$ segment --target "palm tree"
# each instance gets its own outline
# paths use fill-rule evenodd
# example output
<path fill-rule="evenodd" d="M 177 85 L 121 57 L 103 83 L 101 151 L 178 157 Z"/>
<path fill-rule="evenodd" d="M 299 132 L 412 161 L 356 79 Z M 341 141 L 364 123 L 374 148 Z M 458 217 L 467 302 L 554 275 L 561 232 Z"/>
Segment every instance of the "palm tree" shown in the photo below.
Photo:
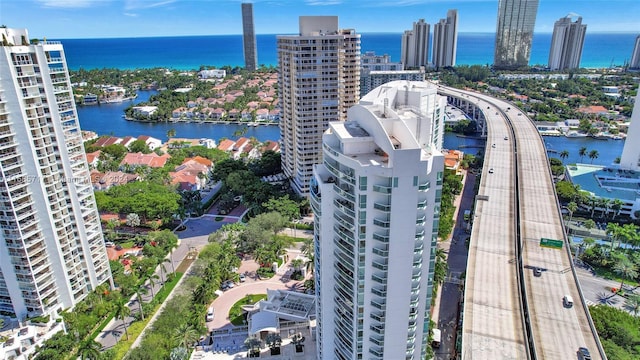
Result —
<path fill-rule="evenodd" d="M 591 163 L 593 163 L 593 161 L 599 157 L 599 154 L 597 150 L 591 150 L 588 155 L 588 156 L 591 160 Z"/>
<path fill-rule="evenodd" d="M 636 316 L 637 316 L 640 311 L 640 295 L 631 295 L 626 299 L 625 303 L 625 307 L 629 310 Z"/>
<path fill-rule="evenodd" d="M 572 217 L 574 213 L 577 209 L 578 207 L 576 203 L 572 201 L 573 202 L 569 202 L 566 207 L 569 212 L 570 216 L 569 219 L 569 223 L 571 223 Z"/>
<path fill-rule="evenodd" d="M 622 226 L 621 228 L 618 223 L 615 223 L 611 222 L 607 224 L 606 229 L 606 233 L 610 236 L 611 240 L 611 249 L 612 251 L 616 240 L 618 240 L 622 230 Z"/>
<path fill-rule="evenodd" d="M 580 157 L 581 163 L 583 159 L 583 157 L 587 155 L 587 148 L 585 147 L 581 147 L 578 152 L 578 154 Z"/>
<path fill-rule="evenodd" d="M 612 220 L 616 218 L 615 217 L 619 215 L 623 203 L 622 201 L 618 199 L 614 199 L 612 204 L 611 205 L 611 209 L 614 211 L 612 216 Z"/>
<path fill-rule="evenodd" d="M 250 353 L 254 353 L 258 352 L 259 354 L 261 342 L 258 338 L 254 337 L 247 337 L 249 338 L 245 339 L 244 344 L 249 350 Z"/>
<path fill-rule="evenodd" d="M 115 304 L 115 317 L 116 319 L 120 319 L 124 328 L 126 336 L 126 339 L 129 340 L 128 332 L 127 330 L 127 326 L 125 322 L 125 319 L 131 314 L 131 310 L 128 306 L 127 302 L 125 298 L 120 298 Z"/>
<path fill-rule="evenodd" d="M 166 275 L 167 269 L 165 265 L 163 264 L 170 262 L 171 262 L 171 260 L 167 258 L 164 258 L 159 264 L 161 275 L 161 279 L 162 285 L 163 287 L 166 281 Z"/>
<path fill-rule="evenodd" d="M 168 130 L 166 136 L 167 134 L 167 138 L 172 138 L 176 136 L 176 130 L 173 128 L 172 128 Z"/>
<path fill-rule="evenodd" d="M 585 237 L 583 241 L 584 244 L 587 249 L 593 246 L 594 243 L 595 245 L 596 240 L 594 238 L 590 237 Z"/>
<path fill-rule="evenodd" d="M 188 349 L 199 339 L 199 335 L 195 328 L 191 325 L 186 322 L 182 322 L 174 331 L 174 339 L 178 344 L 180 346 Z"/>
<path fill-rule="evenodd" d="M 559 155 L 563 162 L 565 161 L 563 160 L 569 157 L 569 152 L 566 150 L 562 150 L 564 151 L 561 151 Z"/>
<path fill-rule="evenodd" d="M 276 333 L 268 333 L 265 339 L 265 341 L 270 349 L 272 355 L 278 355 L 280 352 L 280 348 L 282 341 L 281 337 Z"/>
<path fill-rule="evenodd" d="M 92 339 L 88 339 L 80 343 L 78 351 L 78 356 L 83 360 L 96 360 L 100 358 L 101 352 L 101 345 Z"/>
<path fill-rule="evenodd" d="M 631 262 L 625 258 L 619 258 L 613 268 L 613 271 L 621 276 L 621 280 L 620 289 L 623 287 L 625 279 L 632 279 L 636 278 L 638 274 L 636 265 Z"/>

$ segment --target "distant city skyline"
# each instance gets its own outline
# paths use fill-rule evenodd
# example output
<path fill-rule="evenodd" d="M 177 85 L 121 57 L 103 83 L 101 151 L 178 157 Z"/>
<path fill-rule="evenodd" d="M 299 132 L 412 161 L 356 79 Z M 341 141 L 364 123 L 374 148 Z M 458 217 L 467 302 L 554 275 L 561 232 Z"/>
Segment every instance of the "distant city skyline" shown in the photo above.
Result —
<path fill-rule="evenodd" d="M 0 4 L 0 24 L 15 28 L 27 28 L 33 37 L 54 39 L 208 35 L 230 35 L 242 34 L 242 20 L 239 8 L 242 2 L 253 2 L 255 34 L 294 34 L 298 28 L 298 16 L 329 15 L 340 16 L 340 28 L 352 28 L 361 33 L 401 33 L 420 18 L 433 25 L 450 9 L 457 9 L 459 16 L 459 33 L 479 32 L 494 33 L 498 2 L 494 0 L 381 0 L 374 3 L 351 0 L 256 0 L 252 1 L 232 0 L 220 0 L 213 2 L 189 0 L 3 0 Z M 582 16 L 584 22 L 589 24 L 589 34 L 608 32 L 640 33 L 640 23 L 636 20 L 640 10 L 640 2 L 636 0 L 540 0 L 534 33 L 552 33 L 554 24 L 557 19 L 570 13 Z"/>

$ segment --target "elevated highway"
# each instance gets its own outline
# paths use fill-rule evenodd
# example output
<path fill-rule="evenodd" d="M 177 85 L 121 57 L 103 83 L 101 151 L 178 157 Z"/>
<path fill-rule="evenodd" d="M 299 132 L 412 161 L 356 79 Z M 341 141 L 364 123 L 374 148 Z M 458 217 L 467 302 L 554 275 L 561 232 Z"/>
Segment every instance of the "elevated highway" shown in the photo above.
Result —
<path fill-rule="evenodd" d="M 584 346 L 590 350 L 593 359 L 606 359 L 582 295 L 573 265 L 543 141 L 532 121 L 512 104 L 483 94 L 440 86 L 439 93 L 448 98 L 448 103 L 457 106 L 479 122 L 487 137 L 482 177 L 475 205 L 465 284 L 462 341 L 462 359 L 577 359 L 577 349 Z M 561 249 L 539 246 L 542 238 L 557 240 L 556 245 L 563 244 Z M 566 294 L 574 299 L 573 307 L 565 307 L 562 300 Z M 541 276 L 534 276 L 534 268 L 541 268 Z"/>

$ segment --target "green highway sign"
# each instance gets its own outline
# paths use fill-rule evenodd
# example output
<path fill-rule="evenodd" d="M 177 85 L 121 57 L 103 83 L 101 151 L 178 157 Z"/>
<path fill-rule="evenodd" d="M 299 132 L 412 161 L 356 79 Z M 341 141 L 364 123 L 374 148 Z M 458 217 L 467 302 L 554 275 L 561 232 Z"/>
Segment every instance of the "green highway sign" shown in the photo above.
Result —
<path fill-rule="evenodd" d="M 562 249 L 563 245 L 563 240 L 558 240 L 543 238 L 541 238 L 540 242 L 540 246 L 543 247 L 547 247 L 557 249 Z"/>

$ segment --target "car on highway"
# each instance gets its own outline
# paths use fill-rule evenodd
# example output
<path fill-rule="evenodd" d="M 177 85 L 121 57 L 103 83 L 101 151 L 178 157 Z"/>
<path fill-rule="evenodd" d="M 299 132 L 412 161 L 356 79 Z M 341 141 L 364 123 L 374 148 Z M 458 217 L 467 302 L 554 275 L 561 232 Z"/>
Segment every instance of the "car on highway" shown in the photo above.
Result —
<path fill-rule="evenodd" d="M 578 350 L 578 359 L 583 360 L 591 360 L 592 358 L 588 349 L 584 347 L 580 347 Z"/>
<path fill-rule="evenodd" d="M 573 300 L 571 296 L 569 295 L 565 295 L 563 298 L 563 305 L 567 308 L 571 308 L 573 305 Z"/>
<path fill-rule="evenodd" d="M 491 168 L 487 171 L 491 174 L 494 173 L 494 169 L 492 168 Z"/>
<path fill-rule="evenodd" d="M 495 142 L 493 145 L 492 143 L 492 148 L 495 148 L 496 147 Z"/>
<path fill-rule="evenodd" d="M 533 271 L 534 276 L 539 277 L 542 275 L 542 269 L 538 267 L 535 267 Z"/>
<path fill-rule="evenodd" d="M 506 136 L 505 135 L 504 140 L 508 140 L 508 137 Z"/>

